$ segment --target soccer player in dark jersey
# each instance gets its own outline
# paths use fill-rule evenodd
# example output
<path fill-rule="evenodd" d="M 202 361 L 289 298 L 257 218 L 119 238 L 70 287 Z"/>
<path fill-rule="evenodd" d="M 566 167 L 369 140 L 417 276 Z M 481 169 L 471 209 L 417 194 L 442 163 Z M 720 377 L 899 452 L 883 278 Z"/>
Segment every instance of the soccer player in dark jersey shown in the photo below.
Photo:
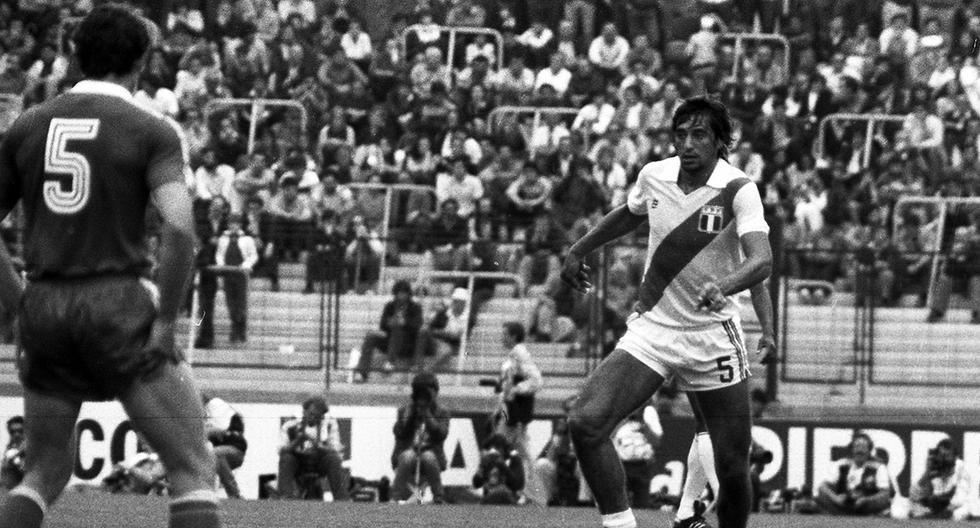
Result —
<path fill-rule="evenodd" d="M 593 491 L 605 528 L 635 528 L 636 522 L 627 502 L 624 471 L 609 436 L 614 428 L 637 407 L 648 400 L 670 375 L 676 377 L 678 384 L 698 406 L 713 443 L 720 490 L 716 507 L 721 528 L 745 528 L 750 510 L 749 450 L 751 441 L 751 414 L 748 393 L 748 362 L 735 294 L 761 282 L 770 274 L 771 253 L 761 199 L 756 185 L 724 159 L 733 136 L 728 110 L 721 103 L 705 98 L 692 98 L 680 105 L 671 120 L 677 156 L 645 165 L 629 194 L 627 203 L 610 211 L 598 224 L 571 247 L 562 270 L 562 278 L 578 291 L 590 289 L 589 269 L 583 261 L 592 251 L 648 222 L 650 233 L 646 267 L 635 310 L 627 320 L 627 330 L 613 351 L 589 377 L 569 416 L 569 426 L 584 476 Z"/>
<path fill-rule="evenodd" d="M 147 22 L 124 7 L 109 4 L 95 8 L 80 24 L 74 36 L 76 59 L 85 78 L 67 93 L 26 111 L 12 126 L 0 147 L 0 220 L 20 201 L 25 217 L 26 287 L 20 283 L 5 249 L 0 249 L 0 300 L 8 307 L 18 306 L 22 355 L 18 363 L 24 391 L 27 454 L 24 480 L 0 502 L 0 528 L 38 528 L 48 507 L 58 498 L 73 472 L 73 430 L 83 401 L 119 399 L 136 428 L 157 451 L 166 468 L 171 487 L 170 527 L 209 528 L 221 526 L 215 492 L 214 461 L 206 445 L 203 407 L 188 366 L 174 343 L 175 321 L 191 275 L 194 236 L 191 205 L 184 177 L 186 166 L 178 131 L 161 116 L 135 105 L 132 95 L 150 44 Z M 151 266 L 146 247 L 144 217 L 151 200 L 163 219 L 157 286 L 145 278 Z"/>

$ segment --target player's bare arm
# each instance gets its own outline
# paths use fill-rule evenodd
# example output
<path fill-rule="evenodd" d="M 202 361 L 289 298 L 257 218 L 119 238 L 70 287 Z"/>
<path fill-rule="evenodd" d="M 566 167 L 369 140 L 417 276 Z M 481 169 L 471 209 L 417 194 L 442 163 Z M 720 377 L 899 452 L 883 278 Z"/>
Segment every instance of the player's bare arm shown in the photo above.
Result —
<path fill-rule="evenodd" d="M 771 250 L 767 233 L 759 231 L 746 233 L 740 237 L 740 245 L 746 257 L 732 273 L 724 277 L 719 277 L 705 283 L 699 294 L 699 306 L 712 311 L 716 311 L 722 309 L 727 301 L 726 297 L 747 289 L 769 277 L 771 271 L 772 259 Z"/>
<path fill-rule="evenodd" d="M 15 313 L 24 289 L 24 284 L 22 278 L 17 272 L 12 257 L 7 249 L 6 244 L 0 243 L 0 302 L 9 313 Z M 8 208 L 0 208 L 0 223 L 6 218 L 10 211 Z"/>
<path fill-rule="evenodd" d="M 775 333 L 772 301 L 769 290 L 769 278 L 751 287 L 750 291 L 753 308 L 763 331 L 757 346 L 757 354 L 762 357 L 761 363 L 766 364 L 777 360 L 777 349 L 775 339 Z"/>
<path fill-rule="evenodd" d="M 599 223 L 575 243 L 570 249 L 562 268 L 561 277 L 564 281 L 578 291 L 584 292 L 592 287 L 589 275 L 590 268 L 584 263 L 584 259 L 595 250 L 606 244 L 634 231 L 647 220 L 646 214 L 638 215 L 631 212 L 625 203 L 613 209 L 602 218 Z"/>
<path fill-rule="evenodd" d="M 158 316 L 154 324 L 148 347 L 159 347 L 163 350 L 170 351 L 174 349 L 174 327 L 179 308 L 184 298 L 192 266 L 194 249 L 194 228 L 191 202 L 186 187 L 179 183 L 171 181 L 155 188 L 152 192 L 152 198 L 163 219 L 160 250 L 160 266 L 157 278 L 157 282 L 160 292 L 160 302 Z M 172 169 L 179 171 L 179 166 Z"/>

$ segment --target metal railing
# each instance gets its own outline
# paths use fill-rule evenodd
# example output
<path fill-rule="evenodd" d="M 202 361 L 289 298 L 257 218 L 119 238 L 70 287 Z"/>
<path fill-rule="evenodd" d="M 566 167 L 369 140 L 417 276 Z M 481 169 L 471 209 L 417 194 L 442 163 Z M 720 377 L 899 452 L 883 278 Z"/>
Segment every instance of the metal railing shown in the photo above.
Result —
<path fill-rule="evenodd" d="M 885 114 L 864 114 L 836 113 L 825 116 L 818 125 L 818 137 L 813 147 L 815 159 L 821 159 L 825 157 L 826 128 L 834 122 L 844 121 L 859 122 L 865 122 L 865 144 L 863 148 L 862 167 L 869 167 L 875 132 L 875 126 L 880 123 L 902 123 L 907 117 L 903 115 Z"/>
<path fill-rule="evenodd" d="M 512 116 L 518 118 L 522 115 L 532 115 L 532 121 L 530 131 L 521 127 L 521 131 L 527 144 L 530 145 L 533 133 L 541 123 L 542 116 L 547 114 L 563 116 L 569 116 L 573 119 L 577 116 L 580 110 L 573 107 L 545 107 L 529 106 L 503 105 L 493 109 L 488 116 L 488 123 L 492 131 L 496 131 L 497 128 L 507 117 Z M 583 140 L 583 149 L 587 151 L 589 147 L 589 138 L 590 134 L 582 134 Z M 569 130 L 571 130 L 571 123 L 569 123 Z"/>
<path fill-rule="evenodd" d="M 491 36 L 495 43 L 496 62 L 490 66 L 494 69 L 503 68 L 503 38 L 500 32 L 491 28 L 475 27 L 463 27 L 436 25 L 431 26 L 416 24 L 407 27 L 400 35 L 399 43 L 401 47 L 402 55 L 411 64 L 411 57 L 407 57 L 408 45 L 408 36 L 421 30 L 429 30 L 434 27 L 439 30 L 440 34 L 448 33 L 448 46 L 445 54 L 447 67 L 451 70 L 455 69 L 454 62 L 457 35 L 461 34 L 468 35 L 477 35 L 481 34 Z"/>
<path fill-rule="evenodd" d="M 732 69 L 732 77 L 737 79 L 740 73 L 742 59 L 745 55 L 745 42 L 748 41 L 759 43 L 774 43 L 782 46 L 783 70 L 784 74 L 788 76 L 791 72 L 790 63 L 790 52 L 788 40 L 783 36 L 779 34 L 755 33 L 721 33 L 721 40 L 734 40 L 734 53 Z"/>
<path fill-rule="evenodd" d="M 250 112 L 247 151 L 248 155 L 253 152 L 258 128 L 262 113 L 266 107 L 282 107 L 293 108 L 299 111 L 301 121 L 299 135 L 299 145 L 306 147 L 309 117 L 306 108 L 297 101 L 282 99 L 248 98 L 219 98 L 209 100 L 205 106 L 205 115 L 207 119 L 221 107 L 250 107 Z"/>

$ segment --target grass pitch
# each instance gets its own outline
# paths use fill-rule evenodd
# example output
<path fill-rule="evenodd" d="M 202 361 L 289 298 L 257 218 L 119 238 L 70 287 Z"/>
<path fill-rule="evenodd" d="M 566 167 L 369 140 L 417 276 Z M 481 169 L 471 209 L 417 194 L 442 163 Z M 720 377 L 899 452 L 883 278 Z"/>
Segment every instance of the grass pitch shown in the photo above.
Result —
<path fill-rule="evenodd" d="M 329 503 L 286 501 L 224 501 L 222 505 L 224 525 L 229 528 L 369 528 L 388 527 L 411 528 L 578 528 L 598 528 L 599 520 L 596 510 L 589 508 L 556 508 L 461 505 L 399 505 L 387 503 Z M 68 492 L 49 513 L 45 528 L 137 527 L 167 527 L 167 503 L 165 498 L 156 497 L 111 495 L 96 491 Z M 890 519 L 761 514 L 752 516 L 749 526 L 753 528 L 878 528 L 905 526 L 932 528 L 950 525 L 949 521 L 898 521 Z M 640 528 L 670 527 L 671 516 L 666 512 L 644 510 L 636 513 Z"/>

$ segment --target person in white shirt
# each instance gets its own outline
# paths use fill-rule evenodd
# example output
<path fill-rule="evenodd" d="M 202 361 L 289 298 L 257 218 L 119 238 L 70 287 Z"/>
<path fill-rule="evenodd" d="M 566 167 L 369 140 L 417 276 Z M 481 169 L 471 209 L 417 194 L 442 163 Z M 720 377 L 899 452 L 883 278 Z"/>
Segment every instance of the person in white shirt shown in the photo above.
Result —
<path fill-rule="evenodd" d="M 763 171 L 765 167 L 765 162 L 761 154 L 754 151 L 752 143 L 748 141 L 743 141 L 739 143 L 737 150 L 732 155 L 730 161 L 731 165 L 742 170 L 753 182 L 760 183 L 762 179 Z"/>
<path fill-rule="evenodd" d="M 533 417 L 536 393 L 542 388 L 543 380 L 541 372 L 531 356 L 530 352 L 524 342 L 526 334 L 523 324 L 511 321 L 503 324 L 502 343 L 507 352 L 507 356 L 501 367 L 498 383 L 500 402 L 499 420 L 496 424 L 496 433 L 503 435 L 517 451 L 523 462 L 526 474 L 533 460 L 530 455 L 528 444 L 527 427 Z"/>
<path fill-rule="evenodd" d="M 526 47 L 529 64 L 533 67 L 540 67 L 544 63 L 548 52 L 553 47 L 554 33 L 540 21 L 534 21 L 528 29 L 523 33 L 516 37 L 516 41 Z"/>
<path fill-rule="evenodd" d="M 902 12 L 896 14 L 892 17 L 888 26 L 882 30 L 879 36 L 880 53 L 889 56 L 894 65 L 903 65 L 915 55 L 919 42 L 919 34 L 909 26 L 908 14 Z"/>
<path fill-rule="evenodd" d="M 549 66 L 539 71 L 536 77 L 534 88 L 536 92 L 543 84 L 548 84 L 554 87 L 559 96 L 563 96 L 567 90 L 571 77 L 571 73 L 568 69 L 564 67 L 562 55 L 554 52 L 550 57 Z"/>
<path fill-rule="evenodd" d="M 588 58 L 607 79 L 617 80 L 622 76 L 622 72 L 630 47 L 628 41 L 617 33 L 615 24 L 610 22 L 604 25 L 601 34 L 592 41 L 588 51 Z"/>
<path fill-rule="evenodd" d="M 156 81 L 153 77 L 143 76 L 140 80 L 140 88 L 134 95 L 134 99 L 140 104 L 154 111 L 174 119 L 180 111 L 179 104 L 177 97 L 173 91 L 165 87 L 157 86 Z"/>
<path fill-rule="evenodd" d="M 315 3 L 311 0 L 281 0 L 278 5 L 278 13 L 280 18 L 283 22 L 287 22 L 292 15 L 298 14 L 307 25 L 313 24 L 317 19 Z"/>
<path fill-rule="evenodd" d="M 437 372 L 444 368 L 449 361 L 458 354 L 463 335 L 468 329 L 468 304 L 471 296 L 466 288 L 455 288 L 448 303 L 442 302 L 437 308 L 429 323 L 421 329 L 417 338 L 415 356 L 418 363 L 429 363 L 425 370 L 431 372 Z M 427 361 L 430 356 L 432 360 Z"/>
<path fill-rule="evenodd" d="M 194 186 L 193 193 L 196 200 L 210 201 L 214 196 L 220 196 L 229 203 L 233 200 L 233 184 L 235 173 L 231 166 L 217 163 L 215 151 L 210 146 L 201 151 L 202 165 L 198 167 L 194 173 Z"/>
<path fill-rule="evenodd" d="M 373 50 L 370 36 L 362 30 L 359 22 L 351 19 L 348 31 L 340 38 L 340 44 L 348 58 L 353 62 L 360 67 L 363 72 L 367 73 L 367 68 L 373 54 Z"/>
<path fill-rule="evenodd" d="M 925 470 L 919 479 L 912 484 L 909 495 L 911 503 L 910 514 L 911 518 L 936 518 L 960 521 L 980 517 L 980 482 L 975 474 L 956 453 L 953 445 L 949 438 L 945 438 L 929 451 Z"/>
<path fill-rule="evenodd" d="M 601 135 L 605 133 L 615 113 L 615 107 L 608 103 L 606 95 L 602 92 L 596 92 L 593 96 L 592 101 L 581 108 L 572 124 L 572 130 L 581 130 L 588 134 L 592 134 Z"/>
<path fill-rule="evenodd" d="M 892 487 L 887 465 L 874 458 L 874 445 L 870 437 L 866 433 L 858 432 L 853 437 L 848 447 L 850 452 L 849 456 L 838 460 L 830 466 L 830 470 L 823 481 L 819 486 L 816 501 L 826 513 L 841 515 L 874 515 L 883 512 L 890 504 Z"/>
<path fill-rule="evenodd" d="M 481 180 L 476 176 L 469 173 L 465 159 L 457 158 L 451 162 L 451 173 L 441 173 L 437 175 L 435 193 L 439 204 L 447 199 L 452 198 L 456 200 L 459 206 L 458 215 L 463 218 L 471 218 L 475 212 L 478 202 L 483 197 L 484 191 Z"/>
<path fill-rule="evenodd" d="M 347 479 L 342 466 L 342 452 L 344 448 L 340 436 L 339 426 L 336 418 L 329 414 L 329 407 L 323 397 L 315 396 L 303 402 L 303 418 L 290 420 L 283 425 L 280 432 L 279 454 L 278 487 L 280 498 L 299 498 L 304 491 L 299 489 L 297 477 L 305 473 L 314 473 L 329 482 L 329 489 L 335 500 L 345 500 L 349 498 Z"/>
<path fill-rule="evenodd" d="M 492 67 L 496 66 L 496 61 L 497 57 L 495 45 L 489 41 L 486 34 L 480 33 L 474 37 L 474 41 L 468 44 L 465 49 L 465 59 L 467 64 L 471 64 L 478 55 L 486 58 L 488 63 Z"/>

